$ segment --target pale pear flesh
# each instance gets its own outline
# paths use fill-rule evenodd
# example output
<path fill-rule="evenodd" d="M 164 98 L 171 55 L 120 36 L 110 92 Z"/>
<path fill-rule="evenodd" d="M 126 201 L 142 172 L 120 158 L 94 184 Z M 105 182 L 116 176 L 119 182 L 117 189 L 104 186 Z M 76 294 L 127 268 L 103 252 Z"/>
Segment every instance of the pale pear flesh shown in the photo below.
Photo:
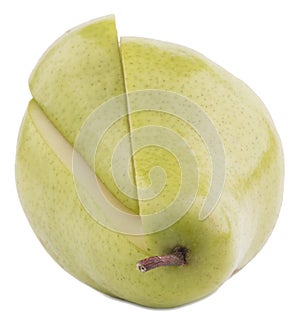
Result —
<path fill-rule="evenodd" d="M 44 55 L 31 76 L 30 85 L 33 97 L 23 121 L 18 140 L 16 167 L 17 188 L 24 210 L 35 233 L 48 252 L 64 269 L 83 282 L 107 294 L 139 304 L 152 307 L 172 307 L 188 303 L 207 296 L 216 290 L 234 273 L 254 257 L 267 240 L 276 222 L 281 203 L 283 187 L 283 158 L 280 140 L 270 116 L 260 99 L 242 82 L 200 54 L 179 45 L 139 38 L 122 38 L 119 48 L 113 16 L 108 16 L 76 28 L 59 39 Z M 74 178 L 73 158 L 76 153 L 80 161 L 79 181 L 88 199 L 97 199 L 94 178 L 111 205 L 136 218 L 143 225 L 143 218 L 165 207 L 176 198 L 176 191 L 182 182 L 178 160 L 172 152 L 162 149 L 174 143 L 168 136 L 161 136 L 159 145 L 149 145 L 137 150 L 145 139 L 142 131 L 150 125 L 154 125 L 165 131 L 171 128 L 173 138 L 181 137 L 185 140 L 181 147 L 189 147 L 193 153 L 194 161 L 200 180 L 190 207 L 180 219 L 162 231 L 140 236 L 134 236 L 113 230 L 89 213 L 79 195 Z M 136 111 L 136 92 L 146 105 L 151 105 L 149 89 L 179 95 L 194 103 L 210 118 L 221 138 L 226 162 L 224 187 L 215 207 L 204 221 L 199 220 L 199 210 L 204 204 L 214 175 L 209 147 L 186 120 L 163 112 L 163 102 L 154 110 Z M 98 109 L 104 111 L 106 101 L 124 94 L 126 99 L 120 109 L 120 117 L 103 137 L 96 154 L 94 170 L 91 160 L 84 160 L 88 153 L 88 141 L 84 141 L 77 152 L 74 147 L 88 117 Z M 189 249 L 187 265 L 179 267 L 161 267 L 143 274 L 136 270 L 136 263 L 143 258 L 169 253 L 176 246 L 183 246 Z M 118 173 L 119 187 L 114 181 L 110 166 L 116 144 L 123 140 L 133 155 L 125 172 L 137 189 L 130 196 L 121 189 L 129 182 Z M 149 190 L 153 195 L 153 199 L 146 199 Z"/>

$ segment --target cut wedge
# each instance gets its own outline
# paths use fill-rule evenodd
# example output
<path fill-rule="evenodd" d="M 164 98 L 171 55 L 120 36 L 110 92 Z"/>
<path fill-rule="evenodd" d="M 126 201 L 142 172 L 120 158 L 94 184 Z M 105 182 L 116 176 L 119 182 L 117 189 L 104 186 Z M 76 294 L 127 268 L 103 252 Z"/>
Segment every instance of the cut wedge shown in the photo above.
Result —
<path fill-rule="evenodd" d="M 81 141 L 81 145 L 76 146 L 77 151 L 82 155 L 101 181 L 114 196 L 125 206 L 137 214 L 139 213 L 136 193 L 133 189 L 129 198 L 122 190 L 128 182 L 127 177 L 134 183 L 132 162 L 129 158 L 126 168 L 122 167 L 123 173 L 116 181 L 111 170 L 111 160 L 117 143 L 129 133 L 123 76 L 114 16 L 109 16 L 87 23 L 71 30 L 56 41 L 41 58 L 31 75 L 29 84 L 33 97 L 47 117 L 70 144 L 74 146 L 77 137 L 86 123 L 102 106 L 109 99 L 123 95 L 124 99 L 118 106 L 122 118 L 118 119 L 106 129 L 107 133 L 99 145 L 92 158 L 87 158 L 88 150 L 93 140 L 98 140 L 95 132 L 89 131 L 87 141 Z M 130 150 L 129 136 L 124 143 Z M 127 180 L 126 184 L 122 182 L 123 178 Z"/>

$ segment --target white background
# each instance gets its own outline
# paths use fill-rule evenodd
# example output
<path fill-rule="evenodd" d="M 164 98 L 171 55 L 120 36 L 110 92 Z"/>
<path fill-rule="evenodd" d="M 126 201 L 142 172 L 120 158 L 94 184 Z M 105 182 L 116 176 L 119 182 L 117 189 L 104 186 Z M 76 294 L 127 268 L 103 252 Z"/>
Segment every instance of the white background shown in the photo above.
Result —
<path fill-rule="evenodd" d="M 1 187 L 0 240 L 0 322 L 118 322 L 191 322 L 270 322 L 274 321 L 299 322 L 300 284 L 300 243 L 299 184 L 300 94 L 300 16 L 299 1 L 286 0 L 282 1 L 215 1 L 169 1 L 165 0 L 155 1 L 100 1 L 75 1 L 53 0 L 45 1 L 2 1 L 0 6 L 1 58 L 0 80 L 1 108 L 1 165 L 0 183 Z M 267 244 L 255 259 L 211 296 L 195 303 L 172 310 L 153 310 L 110 298 L 84 285 L 62 270 L 46 253 L 33 233 L 20 206 L 15 188 L 14 161 L 18 129 L 30 97 L 27 80 L 38 58 L 53 41 L 68 29 L 84 22 L 111 13 L 116 15 L 119 36 L 141 36 L 169 41 L 190 47 L 204 54 L 246 82 L 263 100 L 269 109 L 282 139 L 285 155 L 286 173 L 284 201 L 277 225 Z"/>

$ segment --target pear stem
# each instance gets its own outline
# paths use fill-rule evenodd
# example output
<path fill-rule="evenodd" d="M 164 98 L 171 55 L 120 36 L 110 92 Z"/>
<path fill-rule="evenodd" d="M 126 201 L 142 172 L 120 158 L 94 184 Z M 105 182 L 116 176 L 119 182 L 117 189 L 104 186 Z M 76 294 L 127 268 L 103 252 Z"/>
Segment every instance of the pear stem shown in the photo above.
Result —
<path fill-rule="evenodd" d="M 139 261 L 136 266 L 139 271 L 142 272 L 146 272 L 155 268 L 161 267 L 164 266 L 182 266 L 187 264 L 187 257 L 188 249 L 184 247 L 180 246 L 178 246 L 173 249 L 171 253 L 163 256 L 155 256 L 147 258 L 144 259 Z"/>

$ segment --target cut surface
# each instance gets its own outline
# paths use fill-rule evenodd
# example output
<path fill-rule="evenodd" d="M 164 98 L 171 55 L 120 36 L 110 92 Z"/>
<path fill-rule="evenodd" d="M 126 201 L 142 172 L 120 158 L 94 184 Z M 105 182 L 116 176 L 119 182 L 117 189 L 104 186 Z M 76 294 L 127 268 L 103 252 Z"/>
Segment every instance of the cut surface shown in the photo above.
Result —
<path fill-rule="evenodd" d="M 106 187 L 97 177 L 94 172 L 80 155 L 59 132 L 48 119 L 35 101 L 33 100 L 29 103 L 28 112 L 36 128 L 47 144 L 68 170 L 73 174 L 74 184 L 77 194 L 83 205 L 93 219 L 110 230 L 132 235 L 142 235 L 144 231 L 139 215 L 126 207 L 126 203 L 121 203 Z M 127 237 L 140 247 L 143 242 L 142 240 L 135 239 L 132 237 Z"/>

